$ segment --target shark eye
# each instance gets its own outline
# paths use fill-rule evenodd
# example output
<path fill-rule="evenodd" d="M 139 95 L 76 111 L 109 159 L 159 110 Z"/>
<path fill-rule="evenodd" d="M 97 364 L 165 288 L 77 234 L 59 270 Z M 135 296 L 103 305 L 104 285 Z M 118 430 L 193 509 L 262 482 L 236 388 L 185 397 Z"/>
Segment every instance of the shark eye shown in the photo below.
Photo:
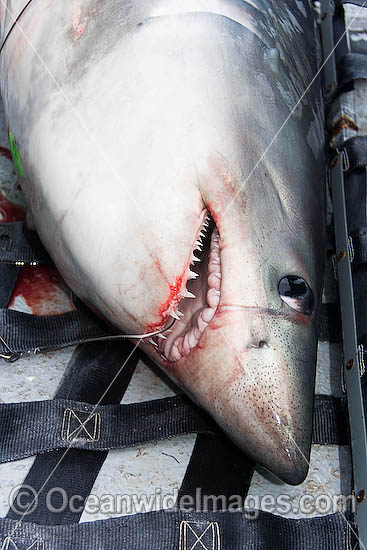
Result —
<path fill-rule="evenodd" d="M 278 288 L 281 299 L 295 310 L 305 315 L 312 315 L 314 304 L 314 298 L 312 290 L 304 279 L 297 276 L 289 275 L 280 280 Z"/>

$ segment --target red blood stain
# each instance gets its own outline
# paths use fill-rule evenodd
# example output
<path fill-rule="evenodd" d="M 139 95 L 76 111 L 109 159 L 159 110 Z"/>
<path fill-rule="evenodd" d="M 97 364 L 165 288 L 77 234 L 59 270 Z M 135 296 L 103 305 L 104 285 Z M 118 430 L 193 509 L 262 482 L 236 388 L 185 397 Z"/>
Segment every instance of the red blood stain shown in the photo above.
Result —
<path fill-rule="evenodd" d="M 25 210 L 22 206 L 15 204 L 10 201 L 0 192 L 0 212 L 2 216 L 1 222 L 10 222 L 21 221 L 25 219 Z"/>
<path fill-rule="evenodd" d="M 175 284 L 167 283 L 169 288 L 169 295 L 165 302 L 160 305 L 158 312 L 159 317 L 163 320 L 163 322 L 167 319 L 169 310 L 172 305 L 176 302 L 176 308 L 180 299 L 178 295 L 182 287 L 184 280 L 184 275 L 181 275 L 176 278 Z M 149 324 L 146 328 L 146 332 L 153 332 L 158 330 L 162 328 L 162 321 L 158 323 L 153 323 Z M 162 272 L 158 259 L 155 263 L 156 263 L 158 269 Z"/>
<path fill-rule="evenodd" d="M 12 156 L 10 150 L 7 148 L 0 146 L 0 154 L 4 157 L 11 161 L 12 161 Z"/>
<path fill-rule="evenodd" d="M 57 270 L 54 266 L 46 266 L 32 267 L 26 266 L 20 272 L 17 283 L 12 295 L 9 307 L 14 306 L 16 296 L 22 296 L 28 306 L 35 315 L 55 314 L 64 313 L 74 308 L 62 278 Z"/>

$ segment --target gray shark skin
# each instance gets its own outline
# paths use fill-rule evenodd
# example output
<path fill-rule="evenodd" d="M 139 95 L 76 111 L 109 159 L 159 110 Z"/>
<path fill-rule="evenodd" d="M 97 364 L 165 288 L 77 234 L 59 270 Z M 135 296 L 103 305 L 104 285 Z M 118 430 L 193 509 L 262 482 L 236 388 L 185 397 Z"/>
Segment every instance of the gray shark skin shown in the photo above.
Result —
<path fill-rule="evenodd" d="M 104 0 L 72 0 L 64 2 L 33 0 L 9 35 L 0 57 L 1 89 L 9 130 L 18 149 L 24 172 L 22 187 L 34 225 L 63 277 L 76 294 L 119 330 L 131 335 L 161 330 L 175 317 L 175 326 L 162 338 L 144 339 L 140 346 L 177 383 L 210 414 L 244 452 L 289 484 L 299 484 L 307 474 L 311 440 L 312 412 L 317 341 L 316 320 L 322 292 L 324 257 L 324 139 L 321 88 L 317 75 L 320 59 L 319 39 L 310 1 L 176 0 L 130 1 Z M 25 0 L 8 1 L 8 11 L 1 7 L 0 17 L 3 40 Z"/>

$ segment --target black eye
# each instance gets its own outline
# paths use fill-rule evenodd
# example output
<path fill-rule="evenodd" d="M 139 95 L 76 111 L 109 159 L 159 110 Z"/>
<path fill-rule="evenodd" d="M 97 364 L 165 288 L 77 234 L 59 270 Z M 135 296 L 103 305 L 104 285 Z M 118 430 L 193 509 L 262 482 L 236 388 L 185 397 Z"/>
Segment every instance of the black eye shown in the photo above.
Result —
<path fill-rule="evenodd" d="M 292 308 L 306 315 L 312 315 L 314 304 L 314 298 L 312 290 L 304 279 L 300 277 L 289 275 L 280 280 L 278 288 L 280 296 L 284 302 L 288 304 Z"/>

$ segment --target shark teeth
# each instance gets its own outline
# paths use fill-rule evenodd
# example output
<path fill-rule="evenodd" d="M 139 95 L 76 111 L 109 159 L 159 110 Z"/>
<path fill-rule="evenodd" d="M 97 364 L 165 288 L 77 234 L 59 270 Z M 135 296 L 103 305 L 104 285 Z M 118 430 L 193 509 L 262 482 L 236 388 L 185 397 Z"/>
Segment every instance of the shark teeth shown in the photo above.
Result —
<path fill-rule="evenodd" d="M 187 290 L 186 290 L 184 294 L 183 295 L 184 298 L 196 298 L 196 295 L 191 292 Z"/>
<path fill-rule="evenodd" d="M 207 215 L 202 223 L 191 251 L 189 263 L 182 286 L 169 308 L 168 315 L 177 322 L 174 328 L 155 335 L 149 341 L 163 360 L 168 362 L 177 361 L 191 352 L 198 344 L 204 332 L 213 318 L 220 301 L 221 273 L 220 248 L 219 232 L 213 223 L 211 216 Z M 200 282 L 198 287 L 199 291 L 194 293 L 187 289 L 187 283 L 198 278 L 199 274 L 194 269 L 194 265 L 204 260 L 208 267 L 206 275 L 202 274 L 200 276 L 206 277 L 206 294 L 204 294 Z M 187 301 L 183 303 L 188 319 L 187 323 L 183 313 L 176 306 L 185 299 L 198 299 L 191 307 Z"/>
<path fill-rule="evenodd" d="M 169 315 L 172 317 L 177 320 L 180 320 L 180 318 L 175 311 L 171 311 L 170 310 Z"/>
<path fill-rule="evenodd" d="M 188 278 L 191 279 L 196 279 L 199 275 L 195 272 L 191 271 L 191 269 L 189 269 L 188 272 Z"/>

